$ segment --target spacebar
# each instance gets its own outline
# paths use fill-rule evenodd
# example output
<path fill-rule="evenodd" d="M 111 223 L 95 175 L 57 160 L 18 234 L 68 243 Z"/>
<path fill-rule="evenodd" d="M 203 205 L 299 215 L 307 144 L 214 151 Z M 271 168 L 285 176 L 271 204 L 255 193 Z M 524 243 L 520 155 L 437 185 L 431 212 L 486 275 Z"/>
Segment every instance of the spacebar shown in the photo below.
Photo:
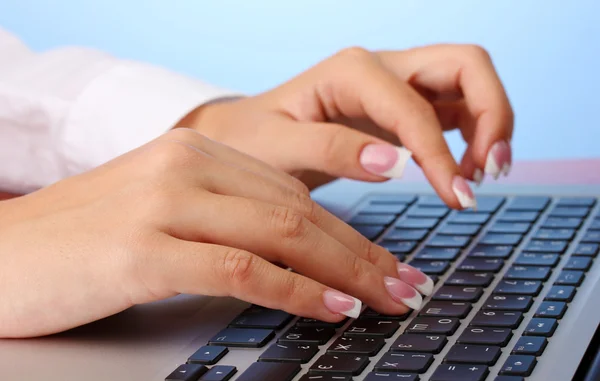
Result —
<path fill-rule="evenodd" d="M 237 379 L 237 381 L 255 381 L 259 380 L 264 381 L 291 381 L 301 368 L 299 364 L 285 363 L 259 362 L 255 362 L 241 375 Z"/>

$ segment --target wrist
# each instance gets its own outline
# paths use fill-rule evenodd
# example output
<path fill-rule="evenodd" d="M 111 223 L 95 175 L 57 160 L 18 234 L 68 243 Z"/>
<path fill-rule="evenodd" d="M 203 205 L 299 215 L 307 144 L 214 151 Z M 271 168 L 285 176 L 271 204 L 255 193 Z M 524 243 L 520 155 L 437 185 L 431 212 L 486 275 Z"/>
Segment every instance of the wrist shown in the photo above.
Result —
<path fill-rule="evenodd" d="M 224 130 L 225 122 L 225 117 L 230 111 L 232 104 L 234 104 L 242 97 L 226 97 L 217 99 L 199 106 L 189 113 L 176 124 L 174 128 L 191 128 L 212 139 L 223 142 L 223 139 L 226 135 Z"/>

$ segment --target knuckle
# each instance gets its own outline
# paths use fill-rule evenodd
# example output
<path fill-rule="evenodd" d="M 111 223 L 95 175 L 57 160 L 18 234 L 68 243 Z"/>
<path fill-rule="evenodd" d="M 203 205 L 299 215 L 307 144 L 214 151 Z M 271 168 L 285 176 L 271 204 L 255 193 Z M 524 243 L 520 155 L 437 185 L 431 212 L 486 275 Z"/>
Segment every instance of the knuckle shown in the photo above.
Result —
<path fill-rule="evenodd" d="M 294 190 L 300 193 L 309 197 L 310 197 L 310 190 L 306 184 L 300 180 L 292 176 L 290 176 L 292 180 L 291 181 L 291 185 Z"/>
<path fill-rule="evenodd" d="M 248 282 L 252 275 L 253 271 L 253 256 L 251 253 L 238 249 L 231 249 L 225 253 L 225 254 L 222 258 L 221 268 L 225 276 L 225 280 L 234 287 L 241 287 Z"/>
<path fill-rule="evenodd" d="M 372 59 L 372 53 L 368 50 L 362 47 L 356 46 L 351 46 L 353 47 L 348 47 L 341 50 L 336 55 L 345 59 L 357 60 L 360 61 L 365 60 Z"/>
<path fill-rule="evenodd" d="M 195 151 L 184 143 L 176 141 L 165 141 L 158 141 L 152 148 L 148 159 L 150 163 L 146 163 L 146 167 L 149 168 L 151 174 L 162 176 L 166 173 L 170 173 L 174 170 L 180 168 L 186 168 L 194 164 L 200 156 L 198 152 Z"/>
<path fill-rule="evenodd" d="M 368 240 L 366 239 L 361 239 L 360 244 L 360 249 L 363 254 L 364 252 L 365 258 L 366 260 L 371 263 L 376 264 L 380 261 L 380 257 L 377 252 L 377 246 Z"/>
<path fill-rule="evenodd" d="M 305 234 L 306 227 L 304 222 L 305 220 L 304 216 L 298 212 L 289 208 L 281 207 L 275 207 L 272 212 L 272 220 L 281 237 L 286 238 L 302 238 Z"/>
<path fill-rule="evenodd" d="M 348 255 L 348 266 L 349 272 L 348 274 L 351 278 L 353 283 L 360 283 L 366 275 L 365 269 L 364 269 L 362 260 L 359 256 L 353 255 Z"/>
<path fill-rule="evenodd" d="M 335 127 L 332 126 L 322 137 L 323 141 L 321 156 L 324 168 L 336 171 L 340 165 L 340 161 L 338 159 L 338 152 L 344 152 L 340 148 L 347 144 L 346 134 L 345 128 L 337 126 Z"/>
<path fill-rule="evenodd" d="M 486 49 L 479 45 L 475 44 L 469 44 L 463 46 L 463 49 L 469 57 L 471 57 L 477 60 L 491 60 L 491 59 L 490 55 Z"/>
<path fill-rule="evenodd" d="M 294 192 L 293 197 L 294 198 L 293 205 L 294 205 L 293 209 L 296 210 L 305 218 L 312 221 L 315 214 L 316 203 L 312 200 L 310 196 L 302 193 L 298 193 Z"/>
<path fill-rule="evenodd" d="M 286 278 L 282 281 L 282 294 L 283 300 L 298 300 L 298 295 L 304 295 L 303 289 L 303 285 L 299 278 L 291 274 L 287 274 Z"/>

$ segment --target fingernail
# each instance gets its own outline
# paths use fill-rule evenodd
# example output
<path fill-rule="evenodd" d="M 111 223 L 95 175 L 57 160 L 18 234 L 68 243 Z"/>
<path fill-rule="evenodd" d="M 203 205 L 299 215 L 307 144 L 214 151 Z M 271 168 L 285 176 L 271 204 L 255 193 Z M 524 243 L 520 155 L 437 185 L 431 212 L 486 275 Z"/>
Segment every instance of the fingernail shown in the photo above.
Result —
<path fill-rule="evenodd" d="M 478 168 L 476 168 L 473 174 L 473 179 L 475 183 L 477 186 L 481 185 L 481 184 L 483 180 L 484 174 L 482 170 Z"/>
<path fill-rule="evenodd" d="M 328 290 L 323 293 L 323 298 L 325 306 L 332 312 L 336 314 L 342 314 L 349 317 L 353 318 L 357 318 L 360 314 L 362 307 L 362 302 L 359 300 L 353 297 L 338 291 Z"/>
<path fill-rule="evenodd" d="M 477 205 L 475 197 L 471 189 L 466 181 L 463 177 L 459 176 L 455 176 L 452 183 L 452 188 L 462 208 L 471 208 L 475 209 Z"/>
<path fill-rule="evenodd" d="M 488 153 L 485 166 L 485 173 L 490 175 L 497 179 L 502 172 L 506 175 L 510 172 L 512 159 L 511 147 L 507 141 L 499 141 L 492 146 Z"/>
<path fill-rule="evenodd" d="M 371 173 L 390 178 L 401 178 L 403 174 L 406 164 L 412 155 L 411 151 L 404 148 L 386 144 L 371 144 L 364 147 L 360 155 L 359 161 L 364 169 Z"/>
<path fill-rule="evenodd" d="M 417 269 L 409 265 L 402 263 L 397 263 L 397 269 L 400 280 L 412 286 L 416 289 L 422 294 L 427 296 L 432 294 L 434 286 L 432 279 Z"/>
<path fill-rule="evenodd" d="M 422 298 L 420 294 L 413 288 L 406 283 L 398 279 L 390 277 L 384 277 L 384 282 L 389 294 L 391 295 L 394 300 L 405 305 L 414 310 L 419 310 L 422 304 Z"/>

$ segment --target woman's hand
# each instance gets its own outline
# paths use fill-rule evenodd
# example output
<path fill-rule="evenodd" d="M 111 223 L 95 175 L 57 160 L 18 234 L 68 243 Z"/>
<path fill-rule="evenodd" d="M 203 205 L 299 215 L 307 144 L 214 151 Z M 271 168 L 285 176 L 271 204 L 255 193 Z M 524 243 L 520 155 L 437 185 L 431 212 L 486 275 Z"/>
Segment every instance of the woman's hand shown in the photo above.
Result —
<path fill-rule="evenodd" d="M 344 50 L 277 88 L 254 97 L 202 107 L 182 121 L 181 125 L 193 127 L 208 136 L 254 156 L 300 178 L 311 188 L 340 176 L 368 181 L 381 181 L 391 177 L 399 177 L 410 152 L 393 148 L 400 143 L 410 151 L 441 198 L 453 208 L 474 207 L 475 200 L 465 178 L 480 182 L 484 172 L 496 178 L 501 173 L 508 174 L 511 163 L 510 141 L 513 130 L 513 114 L 506 94 L 487 53 L 480 47 L 468 45 L 437 45 L 401 51 L 370 52 L 359 47 Z M 459 166 L 452 157 L 442 132 L 458 127 L 468 146 Z"/>
<path fill-rule="evenodd" d="M 386 250 L 371 243 L 311 200 L 307 187 L 298 180 L 255 159 L 209 139 L 190 129 L 175 129 L 154 141 L 92 171 L 66 180 L 24 197 L 0 203 L 0 337 L 25 337 L 50 334 L 103 318 L 137 304 L 163 299 L 181 293 L 236 297 L 252 303 L 326 321 L 339 321 L 343 315 L 358 316 L 362 301 L 385 314 L 403 314 L 409 307 L 419 308 L 422 300 L 415 288 L 426 294 L 431 293 L 433 284 L 424 274 L 405 264 L 401 264 Z M 294 268 L 295 273 L 276 266 L 274 262 Z"/>

